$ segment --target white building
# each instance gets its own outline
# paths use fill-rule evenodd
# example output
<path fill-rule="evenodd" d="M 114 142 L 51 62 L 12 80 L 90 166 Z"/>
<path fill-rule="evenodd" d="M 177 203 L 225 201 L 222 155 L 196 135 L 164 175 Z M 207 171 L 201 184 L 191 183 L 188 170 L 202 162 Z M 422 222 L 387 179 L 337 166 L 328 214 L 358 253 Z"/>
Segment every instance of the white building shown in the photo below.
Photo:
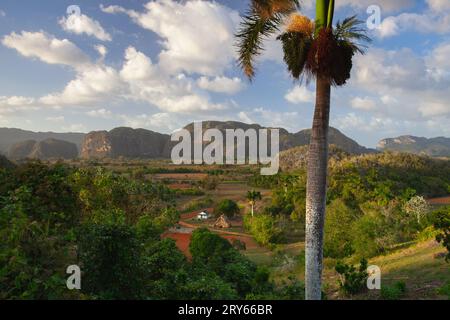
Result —
<path fill-rule="evenodd" d="M 200 220 L 205 220 L 209 219 L 210 215 L 207 213 L 209 212 L 203 211 L 201 212 L 197 215 L 197 219 Z"/>

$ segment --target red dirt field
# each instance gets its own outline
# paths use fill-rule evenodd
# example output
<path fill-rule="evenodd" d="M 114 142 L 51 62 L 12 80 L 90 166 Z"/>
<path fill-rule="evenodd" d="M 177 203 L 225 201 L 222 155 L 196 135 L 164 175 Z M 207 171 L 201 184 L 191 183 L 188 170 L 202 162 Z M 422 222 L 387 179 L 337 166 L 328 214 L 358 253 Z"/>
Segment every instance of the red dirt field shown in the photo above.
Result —
<path fill-rule="evenodd" d="M 174 184 L 168 184 L 167 187 L 174 190 L 178 190 L 176 189 L 182 190 L 191 189 L 192 187 L 192 185 L 188 184 L 176 183 L 172 183 Z"/>
<path fill-rule="evenodd" d="M 446 196 L 448 197 L 444 197 L 428 199 L 427 198 L 427 202 L 432 205 L 449 205 L 450 203 L 450 196 Z"/>
<path fill-rule="evenodd" d="M 183 252 L 183 253 L 188 259 L 192 258 L 190 253 L 189 250 L 189 246 L 192 234 L 190 233 L 166 233 L 162 235 L 162 239 L 168 238 L 172 239 L 176 241 L 176 244 L 179 250 Z"/>
<path fill-rule="evenodd" d="M 174 180 L 179 180 L 177 181 L 184 180 L 200 180 L 204 179 L 209 175 L 205 173 L 162 173 L 160 174 L 154 174 L 152 177 L 157 180 L 169 179 Z"/>
<path fill-rule="evenodd" d="M 166 233 L 162 235 L 162 238 L 169 238 L 175 240 L 178 248 L 188 259 L 192 259 L 189 249 L 189 245 L 191 240 L 192 234 L 190 233 Z M 246 249 L 253 249 L 258 248 L 257 244 L 252 238 L 233 235 L 221 234 L 218 235 L 226 239 L 231 243 L 236 239 L 241 241 L 246 244 Z"/>

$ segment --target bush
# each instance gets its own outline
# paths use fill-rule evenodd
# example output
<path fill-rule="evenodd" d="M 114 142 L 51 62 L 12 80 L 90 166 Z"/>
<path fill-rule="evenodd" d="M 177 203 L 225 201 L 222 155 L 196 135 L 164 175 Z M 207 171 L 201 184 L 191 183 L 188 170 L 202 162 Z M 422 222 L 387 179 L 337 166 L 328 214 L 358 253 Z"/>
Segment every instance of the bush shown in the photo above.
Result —
<path fill-rule="evenodd" d="M 349 227 L 357 218 L 353 210 L 346 206 L 342 200 L 336 198 L 327 208 L 327 215 L 325 223 L 324 238 L 324 256 L 335 258 L 343 258 L 353 254 L 352 241 L 352 234 L 348 231 Z"/>
<path fill-rule="evenodd" d="M 222 214 L 228 217 L 228 218 L 232 218 L 233 217 L 240 212 L 240 210 L 236 202 L 232 200 L 226 199 L 222 201 L 216 206 L 215 211 L 216 215 L 222 215 Z"/>
<path fill-rule="evenodd" d="M 450 261 L 450 206 L 442 208 L 433 213 L 434 224 L 434 228 L 438 230 L 438 234 L 435 239 L 444 246 L 447 250 L 446 261 Z"/>
<path fill-rule="evenodd" d="M 252 218 L 249 214 L 244 217 L 244 225 L 250 232 L 258 243 L 262 245 L 268 245 L 277 242 L 280 238 L 281 234 L 281 229 L 277 227 L 276 219 L 272 216 L 265 214 L 260 215 L 256 215 Z"/>
<path fill-rule="evenodd" d="M 79 235 L 79 256 L 83 273 L 83 292 L 89 293 L 102 299 L 135 299 L 141 297 L 143 284 L 142 269 L 140 258 L 139 243 L 134 229 L 127 225 L 111 225 L 87 224 L 81 228 Z"/>
<path fill-rule="evenodd" d="M 406 290 L 406 284 L 403 282 L 396 282 L 394 285 L 390 286 L 382 286 L 381 291 L 381 298 L 385 300 L 398 300 L 405 294 Z"/>
<path fill-rule="evenodd" d="M 349 265 L 339 261 L 335 267 L 336 272 L 340 275 L 339 284 L 341 290 L 346 294 L 353 295 L 362 292 L 366 287 L 368 275 L 367 269 L 368 265 L 368 261 L 364 258 L 360 260 L 360 265 L 358 269 L 352 265 Z"/>

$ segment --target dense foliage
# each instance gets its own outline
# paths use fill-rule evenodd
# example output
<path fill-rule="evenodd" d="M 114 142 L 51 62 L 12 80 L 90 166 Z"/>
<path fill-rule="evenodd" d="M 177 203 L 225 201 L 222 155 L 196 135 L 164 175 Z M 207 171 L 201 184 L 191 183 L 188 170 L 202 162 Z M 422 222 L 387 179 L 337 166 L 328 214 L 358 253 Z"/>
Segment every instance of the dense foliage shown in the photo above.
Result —
<path fill-rule="evenodd" d="M 450 191 L 450 162 L 407 154 L 381 153 L 361 156 L 351 156 L 331 161 L 328 181 L 327 210 L 325 227 L 324 256 L 338 259 L 354 255 L 361 257 L 369 257 L 382 253 L 399 244 L 415 240 L 434 224 L 434 213 L 423 198 L 447 195 Z M 276 242 L 296 235 L 296 241 L 303 240 L 306 197 L 306 172 L 300 167 L 296 172 L 282 173 L 275 176 L 256 176 L 251 179 L 252 186 L 271 187 L 273 191 L 272 201 L 265 209 L 260 219 L 254 221 L 248 228 L 256 238 L 266 238 L 269 230 L 277 230 L 284 235 L 271 238 L 270 242 Z M 272 216 L 271 224 L 265 223 L 270 228 L 261 228 L 260 220 L 269 219 L 262 216 Z M 445 244 L 445 230 L 437 237 Z M 441 219 L 441 224 L 435 224 L 435 228 L 444 230 L 439 226 L 446 223 Z M 286 223 L 287 218 L 291 223 Z"/>
<path fill-rule="evenodd" d="M 31 161 L 16 168 L 0 169 L 0 299 L 206 299 L 271 298 L 288 297 L 288 292 L 294 292 L 302 286 L 297 282 L 277 288 L 270 280 L 268 269 L 260 268 L 242 255 L 228 241 L 205 229 L 199 229 L 193 233 L 190 249 L 193 261 L 186 258 L 171 239 L 162 239 L 161 235 L 180 218 L 174 207 L 175 193 L 163 185 L 141 179 L 134 179 L 100 168 L 75 168 L 62 164 L 49 165 Z M 71 265 L 78 265 L 82 271 L 81 290 L 68 290 L 66 286 L 66 268 Z"/>

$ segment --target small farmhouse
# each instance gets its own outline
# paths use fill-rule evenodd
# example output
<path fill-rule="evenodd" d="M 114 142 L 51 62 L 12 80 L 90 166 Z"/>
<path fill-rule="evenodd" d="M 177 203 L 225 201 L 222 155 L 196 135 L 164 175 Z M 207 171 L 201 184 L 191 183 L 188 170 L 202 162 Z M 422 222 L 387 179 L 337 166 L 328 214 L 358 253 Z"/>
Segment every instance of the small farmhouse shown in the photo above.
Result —
<path fill-rule="evenodd" d="M 197 219 L 200 220 L 206 220 L 210 218 L 210 216 L 208 212 L 207 211 L 203 211 L 199 213 L 198 212 Z"/>

